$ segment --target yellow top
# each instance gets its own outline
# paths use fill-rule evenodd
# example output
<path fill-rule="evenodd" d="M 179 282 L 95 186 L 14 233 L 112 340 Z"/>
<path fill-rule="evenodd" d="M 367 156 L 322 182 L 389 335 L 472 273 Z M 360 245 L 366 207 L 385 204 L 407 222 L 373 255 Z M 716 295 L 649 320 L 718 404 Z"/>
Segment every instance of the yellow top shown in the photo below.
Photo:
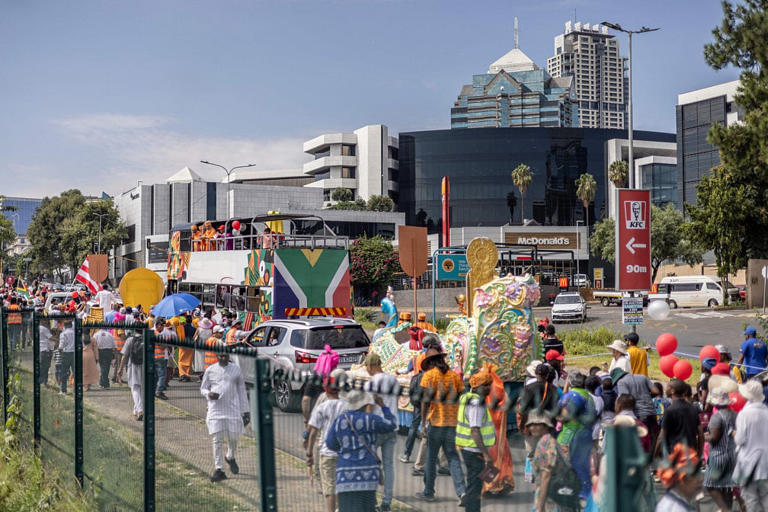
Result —
<path fill-rule="evenodd" d="M 638 374 L 648 376 L 647 350 L 639 347 L 630 345 L 627 349 L 630 360 L 631 372 L 634 374 Z"/>

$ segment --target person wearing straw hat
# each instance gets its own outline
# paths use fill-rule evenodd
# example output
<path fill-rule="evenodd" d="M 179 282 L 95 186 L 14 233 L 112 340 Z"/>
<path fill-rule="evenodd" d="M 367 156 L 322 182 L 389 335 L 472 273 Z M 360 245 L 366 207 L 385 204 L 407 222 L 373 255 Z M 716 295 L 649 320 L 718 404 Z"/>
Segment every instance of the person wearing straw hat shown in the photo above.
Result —
<path fill-rule="evenodd" d="M 339 512 L 376 512 L 376 492 L 381 474 L 380 460 L 375 450 L 377 435 L 395 431 L 395 417 L 380 396 L 369 393 L 360 389 L 353 389 L 340 393 L 340 398 L 347 403 L 347 411 L 342 412 L 332 424 L 326 436 L 325 444 L 328 449 L 338 453 L 336 473 L 336 488 Z M 381 409 L 384 417 L 372 413 L 373 405 L 378 405 Z"/>
<path fill-rule="evenodd" d="M 708 403 L 718 409 L 710 419 L 704 439 L 711 445 L 706 465 L 706 470 L 703 484 L 720 510 L 726 511 L 731 510 L 733 502 L 733 490 L 735 486 L 732 476 L 736 461 L 735 444 L 732 436 L 736 426 L 736 412 L 729 408 L 730 402 L 729 392 L 725 388 L 719 387 L 712 390 L 708 395 Z"/>
<path fill-rule="evenodd" d="M 737 454 L 736 463 L 733 476 L 734 481 L 741 486 L 743 498 L 749 511 L 768 511 L 768 446 L 765 441 L 768 437 L 768 407 L 764 404 L 765 398 L 762 384 L 756 380 L 751 380 L 739 386 L 739 393 L 746 399 L 747 403 L 736 418 L 736 430 L 734 438 Z"/>
<path fill-rule="evenodd" d="M 612 359 L 608 369 L 609 374 L 616 368 L 620 368 L 627 373 L 631 373 L 631 365 L 627 350 L 627 344 L 619 339 L 615 339 L 611 344 L 607 346 L 612 355 Z"/>

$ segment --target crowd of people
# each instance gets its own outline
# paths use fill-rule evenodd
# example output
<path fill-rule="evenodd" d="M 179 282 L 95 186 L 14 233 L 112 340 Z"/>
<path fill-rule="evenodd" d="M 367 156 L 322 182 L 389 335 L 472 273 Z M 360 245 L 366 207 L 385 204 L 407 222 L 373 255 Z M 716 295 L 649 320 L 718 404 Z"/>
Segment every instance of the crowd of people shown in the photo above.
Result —
<path fill-rule="evenodd" d="M 284 235 L 280 233 L 273 233 L 269 227 L 265 227 L 260 235 L 254 226 L 244 225 L 237 221 L 222 223 L 215 227 L 211 220 L 200 224 L 192 224 L 191 229 L 191 245 L 193 251 L 213 251 L 243 249 L 270 249 L 278 246 L 279 242 L 284 239 Z"/>

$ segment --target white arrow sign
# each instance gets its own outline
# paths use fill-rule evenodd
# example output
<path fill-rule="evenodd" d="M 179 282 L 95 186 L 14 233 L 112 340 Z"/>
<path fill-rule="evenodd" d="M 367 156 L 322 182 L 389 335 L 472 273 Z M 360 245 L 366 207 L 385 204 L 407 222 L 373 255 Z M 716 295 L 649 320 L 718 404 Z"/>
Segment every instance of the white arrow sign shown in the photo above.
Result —
<path fill-rule="evenodd" d="M 635 248 L 646 248 L 646 244 L 635 243 L 635 238 L 633 237 L 627 242 L 626 247 L 630 252 L 631 254 L 635 254 Z"/>

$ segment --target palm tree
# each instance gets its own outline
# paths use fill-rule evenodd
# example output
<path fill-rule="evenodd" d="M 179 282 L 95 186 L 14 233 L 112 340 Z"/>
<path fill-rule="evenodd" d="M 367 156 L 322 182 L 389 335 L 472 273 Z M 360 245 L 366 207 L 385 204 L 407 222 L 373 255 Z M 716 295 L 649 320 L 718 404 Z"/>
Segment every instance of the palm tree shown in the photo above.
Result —
<path fill-rule="evenodd" d="M 576 194 L 578 198 L 582 201 L 586 214 L 586 226 L 589 227 L 589 204 L 593 201 L 596 194 L 597 182 L 591 174 L 587 173 L 583 173 L 575 182 L 577 187 Z"/>
<path fill-rule="evenodd" d="M 521 224 L 524 224 L 524 195 L 527 189 L 531 185 L 533 175 L 531 169 L 528 165 L 520 163 L 512 172 L 511 175 L 513 183 L 519 190 L 521 197 Z"/>
<path fill-rule="evenodd" d="M 624 187 L 626 184 L 628 176 L 628 163 L 622 160 L 618 160 L 613 162 L 609 167 L 609 180 L 613 183 L 615 187 L 620 188 Z"/>

